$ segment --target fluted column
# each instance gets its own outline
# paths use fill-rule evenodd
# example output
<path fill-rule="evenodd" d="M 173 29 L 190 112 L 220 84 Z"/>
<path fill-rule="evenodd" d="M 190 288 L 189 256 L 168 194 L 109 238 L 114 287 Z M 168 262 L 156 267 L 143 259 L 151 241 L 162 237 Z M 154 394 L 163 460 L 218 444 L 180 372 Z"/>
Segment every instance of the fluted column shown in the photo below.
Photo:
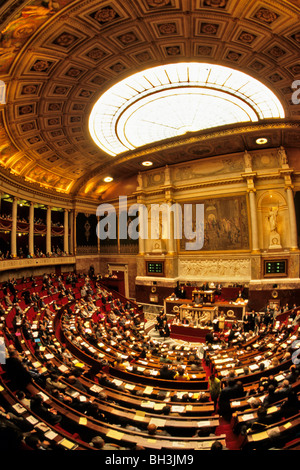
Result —
<path fill-rule="evenodd" d="M 296 215 L 294 199 L 293 191 L 291 186 L 287 186 L 286 188 L 287 200 L 289 216 L 290 230 L 290 247 L 293 251 L 294 250 L 298 249 L 297 232 L 297 228 Z"/>
<path fill-rule="evenodd" d="M 175 242 L 174 237 L 175 235 L 174 226 L 176 218 L 176 214 L 174 214 L 173 210 L 171 210 L 173 202 L 172 200 L 167 200 L 167 202 L 166 202 L 169 208 L 169 226 L 168 230 L 169 230 L 168 236 L 169 234 L 168 247 L 168 251 L 170 254 L 174 254 L 175 250 Z"/>
<path fill-rule="evenodd" d="M 77 213 L 78 212 L 74 211 L 73 220 L 73 241 L 74 245 L 73 246 L 73 252 L 75 256 L 77 252 L 77 239 L 76 241 L 77 234 L 76 229 L 77 217 Z"/>
<path fill-rule="evenodd" d="M 289 167 L 287 156 L 283 147 L 281 147 L 278 152 L 282 163 L 282 168 L 278 171 L 284 180 L 286 194 L 287 196 L 287 200 L 289 219 L 290 246 L 290 250 L 297 250 L 298 248 L 297 224 L 293 189 L 293 182 L 292 178 L 293 174 L 293 169 Z"/>
<path fill-rule="evenodd" d="M 69 221 L 70 233 L 69 246 L 69 250 L 71 254 L 74 254 L 74 211 L 72 210 L 70 210 L 69 215 Z"/>
<path fill-rule="evenodd" d="M 97 253 L 100 254 L 101 247 L 100 246 L 100 239 L 97 235 Z M 97 214 L 97 227 L 99 226 L 99 222 L 100 218 Z"/>
<path fill-rule="evenodd" d="M 13 198 L 12 209 L 12 219 L 11 238 L 11 255 L 13 258 L 17 256 L 17 206 L 18 202 L 16 197 Z"/>
<path fill-rule="evenodd" d="M 64 212 L 64 252 L 67 254 L 69 254 L 69 213 L 68 209 L 65 209 Z"/>
<path fill-rule="evenodd" d="M 46 255 L 49 254 L 51 254 L 51 207 L 49 206 L 47 207 L 46 224 Z"/>
<path fill-rule="evenodd" d="M 257 217 L 256 200 L 255 189 L 248 190 L 249 198 L 251 222 L 252 243 L 252 251 L 259 251 L 258 229 Z"/>
<path fill-rule="evenodd" d="M 143 208 L 139 213 L 139 236 L 138 240 L 139 246 L 139 254 L 144 256 L 145 252 L 145 240 L 147 237 L 147 230 L 148 212 L 146 206 L 144 205 L 144 201 L 143 196 L 138 196 L 137 199 L 137 203 L 141 205 Z"/>
<path fill-rule="evenodd" d="M 32 256 L 34 255 L 34 203 L 32 202 L 30 203 L 29 212 L 29 246 L 28 244 L 29 251 L 29 255 Z"/>

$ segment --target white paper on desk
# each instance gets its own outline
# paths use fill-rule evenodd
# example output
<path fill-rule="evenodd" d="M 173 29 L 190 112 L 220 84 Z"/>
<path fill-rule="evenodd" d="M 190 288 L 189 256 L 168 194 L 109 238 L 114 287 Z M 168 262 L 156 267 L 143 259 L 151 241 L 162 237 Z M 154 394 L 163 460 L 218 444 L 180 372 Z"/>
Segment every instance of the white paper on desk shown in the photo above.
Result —
<path fill-rule="evenodd" d="M 180 413 L 185 411 L 185 406 L 183 406 L 174 405 L 171 407 L 171 411 L 173 412 L 177 412 Z"/>
<path fill-rule="evenodd" d="M 90 386 L 90 390 L 96 393 L 97 393 L 103 390 L 103 388 L 98 386 L 99 385 L 94 384 L 91 388 Z"/>
<path fill-rule="evenodd" d="M 48 360 L 52 359 L 54 356 L 53 354 L 48 353 L 43 356 Z"/>
<path fill-rule="evenodd" d="M 209 426 L 209 422 L 207 421 L 199 421 L 198 423 L 197 421 L 197 426 L 200 427 L 205 427 Z"/>
<path fill-rule="evenodd" d="M 155 402 L 147 401 L 145 401 L 141 403 L 141 406 L 145 408 L 154 408 L 155 404 Z"/>
<path fill-rule="evenodd" d="M 121 380 L 113 379 L 113 381 L 117 386 L 121 386 L 123 382 Z"/>
<path fill-rule="evenodd" d="M 68 369 L 68 367 L 62 364 L 63 365 L 61 365 L 57 368 L 62 372 L 66 372 Z"/>
<path fill-rule="evenodd" d="M 49 430 L 49 431 L 45 433 L 45 438 L 49 439 L 50 440 L 56 439 L 55 438 L 58 434 L 51 430 Z"/>
<path fill-rule="evenodd" d="M 164 407 L 165 406 L 164 403 L 155 403 L 154 408 L 154 410 L 162 410 Z"/>
<path fill-rule="evenodd" d="M 51 429 L 44 423 L 41 422 L 39 423 L 34 427 L 37 428 L 43 432 L 45 433 L 46 432 L 50 431 Z"/>
<path fill-rule="evenodd" d="M 166 419 L 152 418 L 151 417 L 149 424 L 154 424 L 158 427 L 164 427 L 166 423 Z"/>
<path fill-rule="evenodd" d="M 248 421 L 246 420 L 254 419 L 254 414 L 252 413 L 247 414 L 243 415 L 243 421 Z"/>
<path fill-rule="evenodd" d="M 125 387 L 126 389 L 133 390 L 135 387 L 135 385 L 133 384 L 126 384 Z"/>
<path fill-rule="evenodd" d="M 181 441 L 175 441 L 172 443 L 172 447 L 176 447 L 185 448 L 185 443 Z"/>
<path fill-rule="evenodd" d="M 24 413 L 26 410 L 21 404 L 17 403 L 13 405 L 12 404 L 12 408 L 20 414 Z"/>
<path fill-rule="evenodd" d="M 43 401 L 48 401 L 49 399 L 49 398 L 46 394 L 41 391 L 36 394 L 40 395 L 42 397 Z"/>
<path fill-rule="evenodd" d="M 34 426 L 35 425 L 38 423 L 38 418 L 37 420 L 34 416 L 30 415 L 31 416 L 27 416 L 26 419 L 29 422 Z"/>

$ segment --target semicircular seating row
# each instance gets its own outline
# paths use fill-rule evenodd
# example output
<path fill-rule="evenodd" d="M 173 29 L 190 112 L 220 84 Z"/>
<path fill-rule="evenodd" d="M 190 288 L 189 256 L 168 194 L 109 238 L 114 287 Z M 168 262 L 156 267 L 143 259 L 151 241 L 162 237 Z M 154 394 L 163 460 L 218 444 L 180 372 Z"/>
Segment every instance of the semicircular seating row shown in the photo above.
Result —
<path fill-rule="evenodd" d="M 226 445 L 226 435 L 218 433 L 219 415 L 213 413 L 213 404 L 209 399 L 205 370 L 192 370 L 189 359 L 199 353 L 198 348 L 185 345 L 178 345 L 169 350 L 165 343 L 156 344 L 145 333 L 145 324 L 136 307 L 121 301 L 118 295 L 108 291 L 98 283 L 94 284 L 87 276 L 80 276 L 74 279 L 73 273 L 60 277 L 40 277 L 16 282 L 17 302 L 10 304 L 3 294 L 2 330 L 7 346 L 14 345 L 38 375 L 38 379 L 33 379 L 33 394 L 41 394 L 46 403 L 52 406 L 62 418 L 60 424 L 43 423 L 55 439 L 69 448 L 94 448 L 89 445 L 93 437 L 102 436 L 106 442 L 119 447 L 134 449 L 137 445 L 147 449 L 208 449 L 216 439 Z M 263 338 L 254 337 L 240 348 L 222 349 L 217 344 L 212 351 L 206 345 L 201 352 L 209 362 L 210 369 L 218 372 L 225 383 L 229 369 L 217 369 L 228 365 L 225 354 L 230 356 L 230 371 L 236 370 L 238 378 L 249 390 L 259 383 L 261 372 L 254 371 L 247 375 L 240 375 L 241 364 L 256 365 L 258 353 L 264 348 L 264 353 L 273 356 L 274 334 L 278 345 L 289 347 L 295 336 L 293 329 L 285 337 L 281 330 Z M 161 355 L 165 354 L 184 365 L 190 380 L 172 380 L 161 377 Z M 6 397 L 7 403 L 22 406 L 30 418 L 40 420 L 17 399 L 16 391 L 2 366 L 2 397 Z M 57 394 L 56 381 L 50 386 L 53 371 L 60 376 L 59 383 L 63 396 Z M 283 375 L 288 372 L 291 360 L 281 361 L 278 371 Z M 241 413 L 242 405 L 237 406 L 237 396 L 231 407 L 234 413 Z M 155 425 L 156 434 L 149 436 L 148 424 Z M 232 367 L 237 356 L 239 367 Z M 299 387 L 297 380 L 293 388 Z M 269 374 L 274 371 L 269 366 Z M 121 311 L 121 316 L 115 314 Z M 126 320 L 121 324 L 120 319 Z"/>

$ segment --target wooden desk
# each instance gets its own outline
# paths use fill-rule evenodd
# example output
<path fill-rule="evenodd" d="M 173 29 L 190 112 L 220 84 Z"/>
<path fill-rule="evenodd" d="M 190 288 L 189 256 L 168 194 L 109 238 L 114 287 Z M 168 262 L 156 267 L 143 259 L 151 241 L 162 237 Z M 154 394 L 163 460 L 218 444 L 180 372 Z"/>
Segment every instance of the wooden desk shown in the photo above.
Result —
<path fill-rule="evenodd" d="M 172 324 L 171 327 L 171 332 L 170 337 L 176 339 L 182 339 L 188 341 L 206 342 L 205 341 L 205 337 L 208 332 L 212 331 L 212 328 L 191 327 L 187 325 L 182 325 Z"/>
<path fill-rule="evenodd" d="M 217 301 L 212 304 L 208 304 L 203 306 L 204 309 L 215 308 L 217 309 L 217 315 L 219 315 L 220 311 L 223 311 L 227 320 L 242 320 L 243 317 L 247 309 L 247 303 L 241 304 L 234 302 L 222 302 Z M 193 308 L 193 301 L 190 299 L 173 299 L 170 297 L 164 298 L 164 313 L 171 315 L 179 315 L 181 305 L 186 305 Z"/>
<path fill-rule="evenodd" d="M 188 304 L 182 304 L 179 308 L 179 317 L 181 321 L 185 318 L 189 321 L 189 324 L 193 323 L 196 327 L 200 326 L 204 326 L 207 321 L 212 321 L 218 314 L 218 310 L 217 306 L 204 306 Z"/>

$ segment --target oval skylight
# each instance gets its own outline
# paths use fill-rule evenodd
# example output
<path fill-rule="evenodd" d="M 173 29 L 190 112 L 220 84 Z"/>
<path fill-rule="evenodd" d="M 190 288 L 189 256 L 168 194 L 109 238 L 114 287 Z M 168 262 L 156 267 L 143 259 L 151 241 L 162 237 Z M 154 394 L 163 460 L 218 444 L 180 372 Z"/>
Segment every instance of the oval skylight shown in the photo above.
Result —
<path fill-rule="evenodd" d="M 101 96 L 94 106 L 89 119 L 89 130 L 94 142 L 104 151 L 113 156 L 145 145 L 192 132 L 224 125 L 242 122 L 253 122 L 270 118 L 284 118 L 284 109 L 276 95 L 265 85 L 245 73 L 220 65 L 201 63 L 179 63 L 154 67 L 135 74 L 114 85 Z"/>

